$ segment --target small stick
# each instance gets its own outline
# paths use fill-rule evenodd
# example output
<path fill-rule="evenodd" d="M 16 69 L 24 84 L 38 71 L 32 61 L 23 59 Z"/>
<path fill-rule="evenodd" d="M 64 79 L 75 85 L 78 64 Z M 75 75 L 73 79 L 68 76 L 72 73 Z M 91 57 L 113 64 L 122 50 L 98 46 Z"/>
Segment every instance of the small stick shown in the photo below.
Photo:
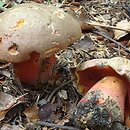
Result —
<path fill-rule="evenodd" d="M 102 36 L 107 39 L 111 41 L 112 42 L 113 42 L 118 45 L 120 46 L 128 52 L 130 53 L 130 50 L 124 46 L 119 42 L 118 42 L 110 37 L 104 34 L 103 33 L 96 30 L 93 30 L 92 32 Z"/>
<path fill-rule="evenodd" d="M 73 80 L 70 80 L 64 83 L 58 87 L 54 89 L 54 90 L 50 95 L 47 100 L 47 102 L 50 102 L 52 98 L 57 91 L 61 89 L 66 85 L 70 83 L 76 79 L 71 79 Z"/>
<path fill-rule="evenodd" d="M 120 28 L 114 26 L 106 25 L 102 25 L 98 23 L 94 23 L 86 22 L 85 23 L 93 26 L 97 26 L 102 27 L 114 29 L 123 31 L 130 32 L 130 30 L 128 30 Z"/>
<path fill-rule="evenodd" d="M 74 127 L 66 126 L 59 125 L 52 123 L 50 123 L 42 121 L 38 121 L 37 124 L 41 126 L 46 126 L 56 128 L 68 130 L 81 130 L 79 129 Z"/>

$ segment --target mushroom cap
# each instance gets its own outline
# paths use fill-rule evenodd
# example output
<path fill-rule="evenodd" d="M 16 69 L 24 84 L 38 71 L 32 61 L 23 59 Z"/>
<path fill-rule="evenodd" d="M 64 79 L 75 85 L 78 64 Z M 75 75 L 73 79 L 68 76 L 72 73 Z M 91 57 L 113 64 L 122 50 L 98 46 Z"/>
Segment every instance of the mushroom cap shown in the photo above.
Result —
<path fill-rule="evenodd" d="M 40 58 L 44 58 L 47 57 L 52 54 L 58 50 L 66 48 L 69 44 L 73 43 L 81 37 L 81 29 L 79 24 L 73 17 L 66 13 L 62 10 L 54 6 L 50 5 L 46 5 L 35 3 L 25 3 L 27 4 L 23 4 L 17 5 L 0 14 L 0 59 L 5 61 L 14 62 L 19 62 L 28 59 L 31 52 L 37 52 L 40 54 Z"/>

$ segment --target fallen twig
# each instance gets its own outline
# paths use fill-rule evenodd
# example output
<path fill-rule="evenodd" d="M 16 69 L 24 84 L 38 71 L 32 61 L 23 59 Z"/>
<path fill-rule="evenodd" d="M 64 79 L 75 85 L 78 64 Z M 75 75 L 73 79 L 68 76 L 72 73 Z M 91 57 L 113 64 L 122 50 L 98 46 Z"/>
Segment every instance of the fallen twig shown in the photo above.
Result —
<path fill-rule="evenodd" d="M 93 26 L 97 26 L 102 27 L 114 29 L 123 31 L 130 32 L 130 30 L 125 30 L 127 29 L 120 28 L 113 26 L 107 25 L 103 25 L 99 23 L 95 23 L 85 22 L 85 23 Z"/>
<path fill-rule="evenodd" d="M 52 123 L 50 123 L 42 121 L 38 121 L 37 124 L 41 126 L 46 126 L 56 128 L 68 130 L 81 130 L 79 129 L 74 127 L 66 126 L 59 125 Z"/>
<path fill-rule="evenodd" d="M 54 89 L 54 90 L 50 95 L 47 100 L 47 102 L 50 102 L 52 98 L 57 91 L 61 89 L 66 85 L 70 83 L 76 79 L 72 79 L 64 83 L 58 87 Z"/>
<path fill-rule="evenodd" d="M 130 53 L 130 50 L 124 46 L 119 42 L 118 42 L 110 37 L 104 34 L 102 33 L 104 32 L 100 32 L 96 30 L 93 30 L 92 32 L 102 36 L 107 39 L 111 41 L 112 42 L 113 42 L 119 46 L 120 46 L 128 52 Z"/>

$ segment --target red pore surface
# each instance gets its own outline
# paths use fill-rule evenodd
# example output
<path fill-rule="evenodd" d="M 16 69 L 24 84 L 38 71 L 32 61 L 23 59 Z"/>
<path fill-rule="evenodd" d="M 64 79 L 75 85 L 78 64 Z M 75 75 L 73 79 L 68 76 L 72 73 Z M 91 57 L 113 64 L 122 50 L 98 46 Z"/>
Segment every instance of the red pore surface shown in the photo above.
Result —
<path fill-rule="evenodd" d="M 27 60 L 23 61 L 19 63 L 15 63 L 14 66 L 16 76 L 20 79 L 20 81 L 24 83 L 31 84 L 35 83 L 35 82 L 38 78 L 40 71 L 40 62 L 39 64 L 38 60 L 40 56 L 40 54 L 36 52 L 32 52 L 30 55 L 30 58 Z"/>
<path fill-rule="evenodd" d="M 43 60 L 42 68 L 41 71 L 40 76 L 40 80 L 45 81 L 47 81 L 51 79 L 56 79 L 58 75 L 54 75 L 53 70 L 54 72 L 54 68 L 53 68 L 56 62 L 56 58 L 55 55 L 51 55 L 51 56 Z"/>
<path fill-rule="evenodd" d="M 109 76 L 116 76 L 120 78 L 122 78 L 125 83 L 125 86 L 127 90 L 127 96 L 125 106 L 125 112 L 127 113 L 129 112 L 130 104 L 130 85 L 126 77 L 125 76 L 121 76 L 118 74 L 117 73 L 114 69 L 109 66 L 94 66 L 96 67 L 91 67 L 81 71 L 77 71 L 76 74 L 78 77 L 78 89 L 83 91 L 81 92 L 84 94 L 89 91 L 92 86 L 93 86 L 100 80 L 104 77 Z"/>
<path fill-rule="evenodd" d="M 15 71 L 16 76 L 20 79 L 20 81 L 24 83 L 31 84 L 35 83 L 38 78 L 43 81 L 47 81 L 53 78 L 57 78 L 55 77 L 53 77 L 53 68 L 54 64 L 56 61 L 55 55 L 53 55 L 45 59 L 43 59 L 43 63 L 40 62 L 39 59 L 40 56 L 39 53 L 35 52 L 33 52 L 30 54 L 30 58 L 27 60 L 23 61 L 19 63 L 15 63 L 14 65 Z"/>

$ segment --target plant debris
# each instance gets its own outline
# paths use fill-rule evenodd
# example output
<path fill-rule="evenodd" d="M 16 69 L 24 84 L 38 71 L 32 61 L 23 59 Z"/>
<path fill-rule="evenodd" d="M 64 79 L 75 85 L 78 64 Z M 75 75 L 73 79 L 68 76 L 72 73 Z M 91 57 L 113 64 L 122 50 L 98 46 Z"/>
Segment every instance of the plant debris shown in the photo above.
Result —
<path fill-rule="evenodd" d="M 2 0 L 0 3 L 0 9 L 1 17 L 2 25 L 0 30 L 6 30 L 1 32 L 0 43 L 1 47 L 0 72 L 0 129 L 3 130 L 65 130 L 130 130 L 130 84 L 130 32 L 130 2 L 126 0 L 95 0 L 93 1 L 87 0 L 20 0 Z M 28 10 L 32 10 L 29 4 L 35 5 L 37 3 L 40 9 L 30 13 L 26 20 L 22 17 L 24 12 L 28 13 L 25 8 L 21 4 L 28 6 Z M 13 63 L 14 58 L 10 59 L 10 56 L 15 57 L 25 50 L 20 48 L 24 45 L 25 49 L 29 50 L 29 53 L 23 54 L 19 57 L 24 57 L 24 61 L 17 57 L 17 61 L 21 61 L 22 65 L 18 63 Z M 13 20 L 11 20 L 12 16 L 2 15 L 11 10 L 19 14 L 20 19 L 12 23 Z M 109 82 L 111 85 L 106 87 L 102 91 L 101 87 L 95 87 L 99 83 L 103 82 L 107 78 L 110 77 L 114 80 Z M 59 31 L 54 29 L 52 22 L 56 22 L 56 27 L 61 28 L 62 26 L 62 36 L 60 36 Z M 109 93 L 110 87 L 112 88 L 112 83 L 118 85 L 113 90 L 113 95 Z M 66 21 L 68 25 L 63 22 L 64 17 L 60 12 L 67 14 L 68 17 Z M 3 49 L 3 44 L 7 44 L 7 52 L 6 58 Z M 48 11 L 42 10 L 43 6 L 49 7 L 51 10 Z M 34 12 L 39 12 L 43 11 L 39 18 Z M 37 20 L 39 20 L 34 29 L 34 23 L 31 22 Z M 48 47 L 51 42 L 53 47 L 50 51 Z M 118 98 L 126 103 L 117 103 Z M 59 49 L 59 45 L 63 43 L 67 44 Z M 29 46 L 32 42 L 34 43 L 33 50 Z M 20 7 L 23 11 L 20 12 L 15 8 Z M 115 98 L 116 92 L 122 93 Z M 41 47 L 36 43 L 39 43 L 46 46 Z M 53 13 L 56 20 L 52 21 Z M 126 88 L 122 90 L 123 82 Z M 15 35 L 15 40 L 10 38 Z M 36 52 L 39 47 L 40 53 Z M 77 28 L 80 31 L 76 34 Z M 62 11 L 57 13 L 57 9 Z M 42 21 L 37 19 L 42 17 Z M 12 24 L 12 29 L 8 26 Z M 23 29 L 25 28 L 27 24 L 29 28 Z M 41 57 L 41 53 L 46 56 Z M 119 86 L 120 91 L 116 91 Z M 19 39 L 19 45 L 16 43 Z M 46 22 L 45 17 L 49 20 Z M 53 11 L 50 7 L 54 7 Z M 71 30 L 71 38 L 69 32 Z M 79 34 L 77 38 L 74 36 Z M 67 43 L 71 41 L 71 45 Z M 53 51 L 53 55 L 49 53 Z M 120 82 L 116 82 L 118 78 Z M 45 21 L 46 24 L 41 24 Z M 21 77 L 21 72 L 24 72 Z M 20 69 L 20 75 L 18 73 Z M 32 15 L 34 16 L 32 20 Z"/>

